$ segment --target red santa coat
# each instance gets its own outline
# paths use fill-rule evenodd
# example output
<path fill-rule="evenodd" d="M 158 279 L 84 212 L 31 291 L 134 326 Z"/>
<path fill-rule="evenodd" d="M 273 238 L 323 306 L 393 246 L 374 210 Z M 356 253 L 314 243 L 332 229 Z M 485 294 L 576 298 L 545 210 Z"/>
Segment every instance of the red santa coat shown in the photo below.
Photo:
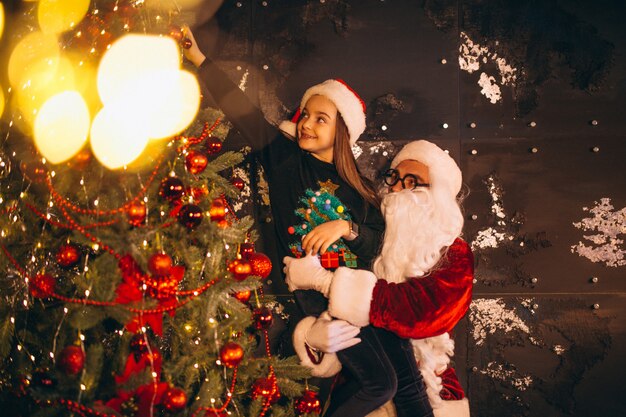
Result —
<path fill-rule="evenodd" d="M 440 267 L 425 277 L 411 278 L 401 283 L 390 283 L 383 279 L 378 279 L 374 287 L 370 304 L 369 321 L 372 325 L 389 330 L 404 338 L 420 339 L 436 336 L 450 331 L 466 313 L 471 302 L 474 271 L 474 259 L 469 245 L 458 237 L 449 248 Z"/>

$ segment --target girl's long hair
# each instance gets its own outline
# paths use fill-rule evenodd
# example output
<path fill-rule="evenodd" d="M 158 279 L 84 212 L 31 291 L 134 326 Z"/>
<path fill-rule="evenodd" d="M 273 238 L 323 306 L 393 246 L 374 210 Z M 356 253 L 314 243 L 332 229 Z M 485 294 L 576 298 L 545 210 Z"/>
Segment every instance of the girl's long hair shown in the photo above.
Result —
<path fill-rule="evenodd" d="M 335 140 L 333 147 L 333 157 L 336 168 L 340 177 L 360 194 L 364 200 L 378 209 L 380 206 L 380 199 L 375 189 L 369 180 L 362 176 L 358 168 L 350 145 L 348 129 L 339 111 L 337 115 Z"/>

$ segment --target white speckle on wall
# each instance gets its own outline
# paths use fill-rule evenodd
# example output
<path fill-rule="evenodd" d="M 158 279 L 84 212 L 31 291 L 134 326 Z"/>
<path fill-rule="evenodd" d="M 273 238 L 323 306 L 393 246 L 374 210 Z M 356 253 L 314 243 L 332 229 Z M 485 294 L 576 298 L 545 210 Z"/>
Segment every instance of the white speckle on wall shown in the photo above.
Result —
<path fill-rule="evenodd" d="M 247 68 L 246 70 L 242 77 L 238 86 L 239 88 L 240 89 L 245 92 L 246 88 L 247 80 L 249 75 L 249 71 Z"/>
<path fill-rule="evenodd" d="M 501 100 L 501 90 L 494 77 L 488 75 L 484 72 L 482 72 L 478 81 L 478 83 L 481 87 L 481 94 L 488 98 L 492 104 L 494 104 Z"/>
<path fill-rule="evenodd" d="M 624 245 L 624 240 L 618 236 L 626 234 L 626 207 L 616 211 L 610 201 L 610 198 L 602 198 L 599 203 L 594 201 L 595 206 L 592 208 L 583 207 L 583 211 L 589 212 L 592 216 L 573 223 L 574 227 L 586 231 L 596 231 L 596 234 L 584 235 L 582 237 L 592 244 L 587 245 L 581 241 L 571 247 L 572 253 L 577 253 L 579 256 L 584 257 L 595 263 L 599 262 L 611 267 L 617 267 L 626 265 Z"/>
<path fill-rule="evenodd" d="M 240 192 L 240 196 L 235 203 L 232 203 L 233 211 L 237 212 L 241 210 L 243 206 L 243 204 L 249 201 L 249 197 L 251 196 L 250 179 L 247 168 L 246 170 L 240 167 L 235 167 L 233 170 L 233 176 L 238 177 L 242 179 L 244 183 L 244 187 Z"/>
<path fill-rule="evenodd" d="M 510 65 L 505 58 L 499 56 L 488 48 L 479 44 L 474 42 L 464 31 L 460 33 L 461 42 L 459 49 L 459 63 L 460 69 L 469 73 L 473 73 L 481 70 L 481 66 L 484 67 L 492 63 L 497 69 L 499 80 L 497 80 L 495 75 L 490 75 L 484 68 L 477 83 L 481 86 L 481 93 L 493 104 L 502 100 L 502 98 L 500 86 L 514 85 L 517 78 L 518 69 Z"/>
<path fill-rule="evenodd" d="M 495 229 L 491 227 L 487 228 L 487 229 L 479 231 L 476 237 L 471 244 L 472 249 L 482 249 L 490 247 L 497 248 L 499 243 L 503 241 L 506 237 L 506 233 L 499 232 Z"/>
<path fill-rule="evenodd" d="M 501 298 L 490 299 L 480 298 L 472 301 L 470 308 L 469 319 L 473 329 L 472 334 L 477 346 L 480 346 L 484 344 L 488 335 L 498 332 L 508 333 L 515 331 L 522 332 L 530 335 L 530 329 L 514 309 L 508 308 Z"/>
<path fill-rule="evenodd" d="M 565 348 L 563 346 L 559 345 L 554 345 L 552 348 L 552 349 L 556 354 L 557 355 L 561 355 L 565 352 Z"/>
<path fill-rule="evenodd" d="M 504 369 L 503 365 L 495 362 L 489 362 L 486 369 L 480 370 L 480 373 L 487 375 L 494 379 L 511 384 L 516 389 L 519 391 L 524 391 L 532 385 L 533 381 L 531 376 L 527 375 L 522 375 L 515 370 Z"/>
<path fill-rule="evenodd" d="M 490 175 L 486 181 L 492 202 L 491 209 L 492 214 L 498 219 L 496 225 L 501 227 L 496 228 L 492 227 L 487 228 L 478 232 L 471 244 L 472 249 L 497 248 L 502 241 L 507 240 L 512 240 L 513 238 L 505 229 L 506 223 L 504 219 L 506 219 L 506 214 L 504 209 L 501 189 L 496 183 L 495 175 Z"/>

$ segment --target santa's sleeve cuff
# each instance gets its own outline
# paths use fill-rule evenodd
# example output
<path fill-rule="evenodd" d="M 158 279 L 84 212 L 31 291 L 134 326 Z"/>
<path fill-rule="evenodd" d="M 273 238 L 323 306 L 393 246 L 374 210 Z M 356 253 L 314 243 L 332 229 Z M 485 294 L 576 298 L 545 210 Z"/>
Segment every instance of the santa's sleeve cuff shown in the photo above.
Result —
<path fill-rule="evenodd" d="M 322 353 L 321 360 L 314 362 L 309 355 L 305 341 L 306 335 L 317 319 L 314 317 L 306 317 L 299 322 L 296 327 L 293 334 L 293 340 L 294 348 L 303 366 L 311 369 L 312 376 L 317 377 L 330 377 L 335 375 L 341 371 L 341 364 L 335 353 Z"/>
<path fill-rule="evenodd" d="M 363 327 L 370 324 L 370 307 L 372 299 L 373 290 L 376 284 L 377 280 L 374 274 L 369 271 L 344 267 L 340 267 L 335 271 L 330 288 L 329 299 L 329 312 L 331 316 L 340 319 L 345 320 L 356 326 Z"/>

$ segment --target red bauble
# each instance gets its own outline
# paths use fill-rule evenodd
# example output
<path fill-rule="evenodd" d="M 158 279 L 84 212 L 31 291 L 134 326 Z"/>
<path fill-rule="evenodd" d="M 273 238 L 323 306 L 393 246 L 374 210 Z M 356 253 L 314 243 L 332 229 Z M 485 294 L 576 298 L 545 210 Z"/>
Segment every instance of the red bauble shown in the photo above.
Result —
<path fill-rule="evenodd" d="M 247 259 L 247 257 L 251 254 L 255 252 L 255 248 L 254 243 L 248 242 L 244 242 L 246 243 L 241 243 L 239 246 L 239 252 L 242 257 Z"/>
<path fill-rule="evenodd" d="M 231 180 L 232 185 L 236 187 L 237 189 L 241 191 L 245 187 L 245 183 L 241 178 L 237 177 L 233 177 Z"/>
<path fill-rule="evenodd" d="M 133 201 L 128 205 L 126 210 L 128 218 L 129 223 L 133 226 L 138 226 L 142 225 L 145 221 L 147 212 L 146 207 L 144 203 L 140 201 Z"/>
<path fill-rule="evenodd" d="M 73 266 L 77 264 L 80 258 L 80 253 L 79 249 L 75 245 L 69 244 L 63 244 L 58 250 L 56 256 L 57 263 L 64 268 L 68 268 Z"/>
<path fill-rule="evenodd" d="M 220 152 L 222 148 L 222 141 L 218 138 L 211 136 L 209 136 L 206 141 L 206 148 L 207 154 L 212 155 L 216 154 Z"/>
<path fill-rule="evenodd" d="M 172 258 L 168 255 L 163 253 L 156 253 L 149 258 L 148 264 L 148 268 L 152 275 L 157 276 L 164 276 L 169 275 L 173 264 Z"/>
<path fill-rule="evenodd" d="M 179 223 L 186 227 L 187 229 L 191 230 L 197 227 L 202 221 L 203 213 L 200 207 L 196 205 L 192 204 L 187 204 L 182 206 L 177 216 Z"/>
<path fill-rule="evenodd" d="M 246 260 L 242 259 L 234 259 L 228 266 L 228 270 L 233 274 L 233 278 L 238 281 L 242 281 L 252 274 L 252 269 L 250 265 Z"/>
<path fill-rule="evenodd" d="M 46 298 L 51 296 L 55 293 L 56 282 L 55 278 L 48 274 L 38 274 L 29 281 L 29 291 L 32 296 L 36 298 Z"/>
<path fill-rule="evenodd" d="M 168 177 L 163 179 L 160 186 L 159 195 L 167 200 L 171 202 L 178 200 L 183 196 L 185 191 L 183 183 L 181 180 L 175 177 Z"/>
<path fill-rule="evenodd" d="M 75 346 L 74 345 L 65 347 L 58 358 L 57 363 L 58 368 L 68 375 L 75 375 L 79 373 L 83 370 L 85 362 L 85 354 L 80 346 Z"/>
<path fill-rule="evenodd" d="M 20 168 L 23 174 L 31 181 L 35 183 L 43 182 L 46 176 L 48 171 L 44 164 L 39 160 L 35 160 L 30 162 L 23 162 L 20 164 Z"/>
<path fill-rule="evenodd" d="M 321 404 L 317 393 L 313 391 L 309 390 L 305 390 L 302 397 L 298 398 L 294 401 L 294 406 L 297 414 L 300 415 L 308 413 L 321 413 Z"/>
<path fill-rule="evenodd" d="M 186 168 L 190 173 L 195 175 L 204 171 L 208 163 L 208 159 L 205 154 L 197 151 L 191 150 L 187 155 L 185 159 Z"/>
<path fill-rule="evenodd" d="M 258 378 L 254 383 L 252 389 L 252 398 L 255 399 L 261 397 L 269 400 L 270 404 L 273 404 L 277 402 L 281 396 L 274 378 Z"/>
<path fill-rule="evenodd" d="M 189 49 L 192 47 L 193 43 L 191 40 L 191 39 L 184 37 L 180 43 L 181 46 L 185 49 Z"/>
<path fill-rule="evenodd" d="M 209 210 L 210 220 L 214 222 L 220 222 L 225 220 L 227 210 L 225 201 L 221 198 L 218 198 L 213 201 Z"/>
<path fill-rule="evenodd" d="M 250 290 L 246 290 L 244 291 L 236 292 L 233 296 L 244 304 L 248 302 L 251 297 L 251 292 Z"/>
<path fill-rule="evenodd" d="M 178 388 L 171 388 L 166 391 L 162 399 L 161 403 L 164 409 L 170 412 L 175 413 L 179 412 L 185 409 L 188 399 L 187 394 L 182 389 Z"/>
<path fill-rule="evenodd" d="M 148 279 L 148 287 L 149 285 L 148 294 L 152 297 L 161 300 L 169 300 L 174 296 L 175 292 L 178 288 L 180 280 L 176 276 L 170 275 L 163 275 L 157 277 L 154 279 Z"/>
<path fill-rule="evenodd" d="M 220 359 L 222 364 L 230 368 L 238 366 L 242 360 L 244 355 L 244 351 L 242 347 L 238 344 L 234 342 L 228 342 L 221 348 L 220 353 Z"/>
<path fill-rule="evenodd" d="M 251 266 L 252 270 L 252 275 L 256 275 L 261 277 L 263 279 L 267 278 L 271 272 L 272 268 L 272 264 L 270 259 L 265 254 L 261 253 L 253 253 L 248 255 L 247 259 Z"/>
<path fill-rule="evenodd" d="M 272 311 L 267 307 L 260 307 L 255 309 L 253 313 L 253 317 L 255 322 L 255 328 L 259 330 L 266 330 L 272 325 L 273 319 Z"/>

